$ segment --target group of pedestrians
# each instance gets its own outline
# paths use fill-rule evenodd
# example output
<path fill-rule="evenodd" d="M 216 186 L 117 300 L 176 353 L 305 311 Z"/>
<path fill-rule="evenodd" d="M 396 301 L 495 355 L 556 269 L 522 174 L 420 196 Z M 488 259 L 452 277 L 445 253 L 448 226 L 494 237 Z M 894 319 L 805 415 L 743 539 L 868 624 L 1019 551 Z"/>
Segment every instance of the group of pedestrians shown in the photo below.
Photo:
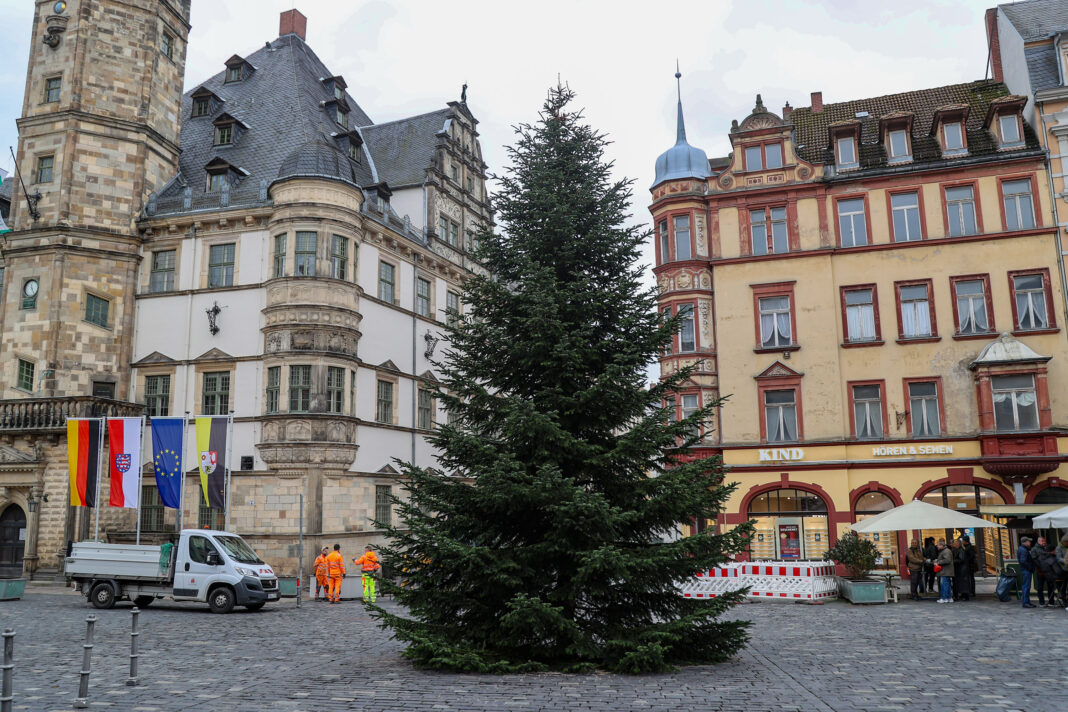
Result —
<path fill-rule="evenodd" d="M 346 573 L 344 558 L 340 552 L 341 544 L 335 544 L 332 551 L 324 546 L 314 563 L 314 571 L 316 579 L 316 590 L 313 599 L 334 604 L 340 603 L 342 582 Z M 381 571 L 381 564 L 371 545 L 366 545 L 364 555 L 352 560 L 354 564 L 360 566 L 363 590 L 363 600 L 374 603 L 376 599 L 376 579 Z"/>
<path fill-rule="evenodd" d="M 1065 591 L 1068 587 L 1068 534 L 1062 536 L 1059 544 L 1055 546 L 1047 542 L 1045 536 L 1037 536 L 1035 540 L 1027 536 L 1021 537 L 1017 555 L 1022 577 L 1022 607 L 1027 608 L 1035 608 L 1030 599 L 1030 591 L 1033 579 L 1037 591 L 1038 607 L 1053 607 L 1064 606 L 1068 611 L 1068 596 Z"/>
<path fill-rule="evenodd" d="M 938 579 L 939 603 L 951 603 L 955 601 L 966 601 L 975 596 L 975 574 L 978 568 L 976 551 L 968 535 L 964 535 L 947 544 L 945 539 L 926 538 L 922 548 L 918 539 L 913 539 L 906 554 L 906 560 L 910 575 L 910 599 L 919 601 L 921 594 L 936 591 L 935 579 Z"/>

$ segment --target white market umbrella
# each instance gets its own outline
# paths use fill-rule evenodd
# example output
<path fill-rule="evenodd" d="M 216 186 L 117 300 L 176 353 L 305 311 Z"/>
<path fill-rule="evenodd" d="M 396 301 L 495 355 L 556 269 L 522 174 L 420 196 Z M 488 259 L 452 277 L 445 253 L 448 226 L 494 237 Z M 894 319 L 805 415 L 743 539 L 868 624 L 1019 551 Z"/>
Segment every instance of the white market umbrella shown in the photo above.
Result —
<path fill-rule="evenodd" d="M 851 526 L 852 530 L 859 533 L 866 533 L 921 529 L 980 528 L 995 528 L 1005 526 L 1000 524 L 918 500 L 913 501 L 866 519 Z"/>
<path fill-rule="evenodd" d="M 1033 523 L 1034 528 L 1039 529 L 1051 528 L 1055 527 L 1060 528 L 1068 528 L 1068 505 L 1035 517 L 1034 516 Z"/>

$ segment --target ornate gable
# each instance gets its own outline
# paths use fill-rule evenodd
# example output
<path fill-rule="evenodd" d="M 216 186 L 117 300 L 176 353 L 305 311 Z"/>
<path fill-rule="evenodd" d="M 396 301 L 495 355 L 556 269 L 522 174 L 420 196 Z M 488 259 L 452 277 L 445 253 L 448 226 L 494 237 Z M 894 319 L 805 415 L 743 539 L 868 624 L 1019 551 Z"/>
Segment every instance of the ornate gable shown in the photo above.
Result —
<path fill-rule="evenodd" d="M 143 366 L 157 364 L 173 364 L 177 362 L 173 359 L 165 355 L 158 351 L 154 351 L 141 359 L 133 363 L 134 366 Z"/>
<path fill-rule="evenodd" d="M 234 357 L 224 352 L 217 348 L 213 348 L 196 358 L 196 360 L 201 361 L 205 360 L 212 361 L 224 361 L 233 360 Z"/>
<path fill-rule="evenodd" d="M 800 378 L 803 374 L 795 371 L 786 366 L 781 361 L 777 361 L 754 378 L 759 379 L 782 378 Z"/>

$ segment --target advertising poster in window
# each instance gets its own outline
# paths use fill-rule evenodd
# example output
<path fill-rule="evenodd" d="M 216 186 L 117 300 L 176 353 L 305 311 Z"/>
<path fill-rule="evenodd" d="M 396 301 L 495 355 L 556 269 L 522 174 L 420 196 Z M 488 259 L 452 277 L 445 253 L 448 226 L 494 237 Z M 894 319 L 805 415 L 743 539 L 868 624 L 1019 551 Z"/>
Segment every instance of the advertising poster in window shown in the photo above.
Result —
<path fill-rule="evenodd" d="M 779 532 L 780 546 L 780 557 L 785 560 L 795 559 L 799 559 L 801 555 L 799 525 L 795 524 L 780 524 L 778 528 Z"/>

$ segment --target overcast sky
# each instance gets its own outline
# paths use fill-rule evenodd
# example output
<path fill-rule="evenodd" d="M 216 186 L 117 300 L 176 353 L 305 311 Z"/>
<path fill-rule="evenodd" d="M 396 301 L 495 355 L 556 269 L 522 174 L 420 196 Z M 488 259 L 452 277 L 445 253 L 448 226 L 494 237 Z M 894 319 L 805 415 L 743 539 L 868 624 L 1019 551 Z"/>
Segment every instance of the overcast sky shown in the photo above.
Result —
<path fill-rule="evenodd" d="M 682 92 L 689 141 L 712 156 L 727 155 L 730 121 L 747 116 L 759 91 L 767 107 L 778 114 L 787 99 L 793 106 L 808 106 L 811 91 L 822 91 L 826 103 L 981 79 L 987 70 L 983 11 L 993 3 L 985 0 L 899 0 L 883 3 L 854 0 L 714 0 L 680 4 L 582 0 L 546 0 L 523 4 L 498 0 L 408 0 L 389 2 L 382 0 L 193 0 L 186 78 L 187 91 L 220 70 L 231 54 L 247 55 L 278 35 L 278 12 L 295 6 L 308 16 L 307 41 L 333 73 L 345 76 L 350 93 L 376 123 L 436 109 L 459 97 L 462 83 L 468 82 L 468 103 L 479 121 L 484 157 L 492 173 L 503 170 L 504 145 L 513 142 L 512 125 L 534 120 L 548 88 L 560 77 L 574 89 L 589 121 L 614 141 L 607 152 L 619 175 L 635 179 L 634 220 L 646 222 L 655 158 L 675 142 L 675 58 L 682 68 Z M 0 168 L 13 167 L 7 147 L 17 143 L 15 120 L 21 112 L 33 6 L 32 0 L 0 0 Z"/>

